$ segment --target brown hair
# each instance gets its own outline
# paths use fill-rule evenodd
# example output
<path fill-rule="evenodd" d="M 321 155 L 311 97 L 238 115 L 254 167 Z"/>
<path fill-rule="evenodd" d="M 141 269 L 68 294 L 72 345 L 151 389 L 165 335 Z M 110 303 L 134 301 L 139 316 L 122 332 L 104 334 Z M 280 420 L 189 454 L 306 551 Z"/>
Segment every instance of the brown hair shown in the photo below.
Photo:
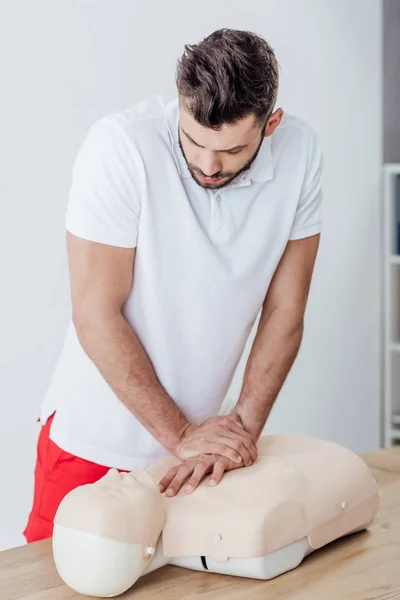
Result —
<path fill-rule="evenodd" d="M 272 113 L 276 100 L 278 85 L 278 64 L 273 50 L 263 38 L 251 32 L 231 29 L 219 29 L 195 45 L 185 45 L 185 50 L 178 63 L 176 81 L 179 94 L 186 108 L 199 124 L 218 130 L 223 124 L 231 124 L 250 114 L 254 114 L 258 122 L 265 122 Z"/>

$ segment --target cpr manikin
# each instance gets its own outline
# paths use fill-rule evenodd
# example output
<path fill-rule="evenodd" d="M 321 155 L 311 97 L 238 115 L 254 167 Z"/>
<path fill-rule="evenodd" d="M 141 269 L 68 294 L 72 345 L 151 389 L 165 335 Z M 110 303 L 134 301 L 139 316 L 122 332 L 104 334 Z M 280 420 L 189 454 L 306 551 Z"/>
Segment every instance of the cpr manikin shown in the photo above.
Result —
<path fill-rule="evenodd" d="M 53 555 L 58 572 L 66 584 L 77 592 L 91 596 L 108 597 L 119 595 L 132 586 L 139 577 L 168 564 L 203 571 L 262 579 L 270 579 L 298 566 L 306 555 L 340 537 L 367 528 L 377 514 L 379 503 L 378 489 L 368 467 L 360 457 L 346 448 L 325 440 L 305 436 L 274 435 L 260 437 L 258 444 L 258 459 L 250 466 L 227 472 L 217 487 L 209 487 L 207 477 L 191 495 L 181 491 L 171 498 L 159 492 L 158 483 L 170 468 L 181 463 L 173 456 L 152 465 L 147 469 L 121 474 L 113 468 L 97 483 L 82 486 L 69 493 L 61 503 L 55 517 L 53 539 Z"/>

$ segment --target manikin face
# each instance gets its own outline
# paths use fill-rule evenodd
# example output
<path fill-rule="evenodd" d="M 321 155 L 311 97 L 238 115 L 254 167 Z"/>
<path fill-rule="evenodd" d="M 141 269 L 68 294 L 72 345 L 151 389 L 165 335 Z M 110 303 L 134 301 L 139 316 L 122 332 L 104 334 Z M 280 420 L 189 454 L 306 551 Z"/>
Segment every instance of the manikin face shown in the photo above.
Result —
<path fill-rule="evenodd" d="M 148 472 L 141 470 L 134 471 L 130 473 L 119 473 L 116 469 L 112 469 L 96 483 L 82 486 L 74 490 L 64 498 L 57 512 L 57 522 L 62 525 L 121 541 L 143 543 L 156 542 L 164 524 L 165 512 L 162 496 L 154 479 Z"/>
<path fill-rule="evenodd" d="M 222 188 L 251 166 L 259 151 L 264 137 L 271 135 L 279 123 L 283 115 L 282 108 L 275 111 L 268 120 L 267 124 L 262 125 L 256 121 L 254 115 L 248 115 L 236 123 L 231 125 L 224 124 L 218 131 L 200 125 L 185 108 L 182 102 L 180 102 L 179 140 L 181 149 L 193 178 L 202 187 L 208 189 L 218 189 Z"/>
<path fill-rule="evenodd" d="M 92 485 L 97 491 L 109 496 L 130 502 L 133 500 L 136 502 L 148 494 L 149 489 L 157 489 L 156 484 L 151 476 L 145 471 L 139 470 L 122 474 L 115 469 L 110 469 L 105 476 Z"/>

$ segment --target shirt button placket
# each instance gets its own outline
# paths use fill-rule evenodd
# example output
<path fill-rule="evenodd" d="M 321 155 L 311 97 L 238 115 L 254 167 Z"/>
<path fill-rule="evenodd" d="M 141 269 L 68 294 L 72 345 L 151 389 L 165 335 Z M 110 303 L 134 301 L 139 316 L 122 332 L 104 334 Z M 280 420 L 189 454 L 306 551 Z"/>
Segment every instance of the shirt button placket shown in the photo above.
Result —
<path fill-rule="evenodd" d="M 221 197 L 218 193 L 215 198 L 215 204 L 216 202 L 215 211 L 216 218 L 215 223 L 215 229 L 220 230 L 222 226 L 221 202 Z"/>

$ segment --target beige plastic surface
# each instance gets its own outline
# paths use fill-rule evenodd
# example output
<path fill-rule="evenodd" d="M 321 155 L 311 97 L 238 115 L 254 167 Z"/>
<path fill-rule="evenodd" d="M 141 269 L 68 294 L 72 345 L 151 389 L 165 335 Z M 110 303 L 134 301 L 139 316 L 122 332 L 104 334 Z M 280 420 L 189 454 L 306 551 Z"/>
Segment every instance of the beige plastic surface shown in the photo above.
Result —
<path fill-rule="evenodd" d="M 140 543 L 144 558 L 149 544 L 154 548 L 162 531 L 165 557 L 208 556 L 217 561 L 225 561 L 229 557 L 248 558 L 262 556 L 306 537 L 311 547 L 316 549 L 370 521 L 375 517 L 379 504 L 378 490 L 367 466 L 356 454 L 343 447 L 325 440 L 303 436 L 278 435 L 261 437 L 258 444 L 259 457 L 252 466 L 226 473 L 218 486 L 211 488 L 207 485 L 209 477 L 190 495 L 180 492 L 176 497 L 170 498 L 160 494 L 156 485 L 169 467 L 181 463 L 177 458 L 169 457 L 145 470 L 121 476 L 114 469 L 95 484 L 75 489 L 62 502 L 54 521 L 69 528 L 85 531 L 118 541 Z"/>
<path fill-rule="evenodd" d="M 214 488 L 208 488 L 208 477 L 192 495 L 179 494 L 172 498 L 166 498 L 167 508 L 167 520 L 163 532 L 164 554 L 168 557 L 209 556 L 218 561 L 224 561 L 229 557 L 252 557 L 263 556 L 307 536 L 311 548 L 316 549 L 373 520 L 379 508 L 379 494 L 377 486 L 366 464 L 358 455 L 341 446 L 325 440 L 303 436 L 277 435 L 261 437 L 258 444 L 259 457 L 252 466 L 226 473 L 220 484 Z"/>

